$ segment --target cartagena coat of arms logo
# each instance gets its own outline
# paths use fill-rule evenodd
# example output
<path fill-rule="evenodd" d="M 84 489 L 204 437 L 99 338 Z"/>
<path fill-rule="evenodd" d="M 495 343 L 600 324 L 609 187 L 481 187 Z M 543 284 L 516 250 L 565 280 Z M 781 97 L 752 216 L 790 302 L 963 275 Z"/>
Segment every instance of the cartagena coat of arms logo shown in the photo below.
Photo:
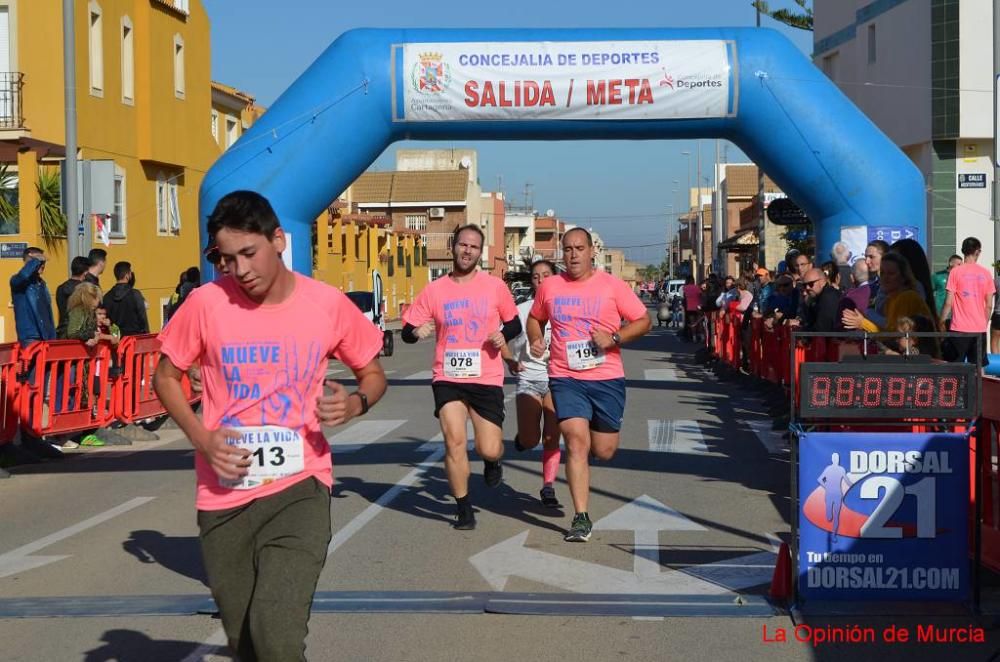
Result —
<path fill-rule="evenodd" d="M 430 52 L 420 54 L 417 63 L 413 66 L 411 74 L 411 82 L 414 90 L 423 94 L 437 94 L 443 92 L 450 82 L 449 66 L 443 61 L 443 54 Z"/>

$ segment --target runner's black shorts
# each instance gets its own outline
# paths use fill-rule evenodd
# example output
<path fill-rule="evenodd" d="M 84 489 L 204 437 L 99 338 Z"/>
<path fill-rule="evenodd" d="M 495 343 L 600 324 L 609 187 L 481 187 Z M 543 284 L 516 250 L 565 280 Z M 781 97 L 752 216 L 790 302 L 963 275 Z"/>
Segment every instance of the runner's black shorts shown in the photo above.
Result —
<path fill-rule="evenodd" d="M 994 313 L 991 317 L 991 329 L 995 331 L 1000 331 L 1000 313 Z"/>
<path fill-rule="evenodd" d="M 504 396 L 502 387 L 481 384 L 448 382 L 439 381 L 432 383 L 435 403 L 434 417 L 439 417 L 439 412 L 444 405 L 453 401 L 461 401 L 471 408 L 481 417 L 501 427 L 505 416 Z"/>

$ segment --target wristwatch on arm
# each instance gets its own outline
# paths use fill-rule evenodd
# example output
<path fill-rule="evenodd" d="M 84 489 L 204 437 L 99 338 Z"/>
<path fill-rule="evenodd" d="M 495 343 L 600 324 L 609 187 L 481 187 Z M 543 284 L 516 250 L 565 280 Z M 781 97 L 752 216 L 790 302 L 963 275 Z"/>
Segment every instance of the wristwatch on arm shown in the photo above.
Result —
<path fill-rule="evenodd" d="M 614 332 L 611 336 L 612 339 L 615 344 L 616 345 L 620 346 L 622 343 L 622 339 L 619 333 L 618 332 Z"/>
<path fill-rule="evenodd" d="M 361 411 L 359 415 L 365 415 L 369 410 L 369 406 L 367 396 L 363 392 L 359 391 L 354 391 L 349 395 L 354 395 L 359 397 L 362 407 Z"/>

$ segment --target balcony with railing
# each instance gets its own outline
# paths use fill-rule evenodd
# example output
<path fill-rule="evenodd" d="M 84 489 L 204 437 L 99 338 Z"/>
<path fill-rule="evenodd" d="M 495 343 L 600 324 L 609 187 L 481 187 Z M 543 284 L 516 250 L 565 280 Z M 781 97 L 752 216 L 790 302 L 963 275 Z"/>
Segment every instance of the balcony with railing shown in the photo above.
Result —
<path fill-rule="evenodd" d="M 22 101 L 22 94 L 24 74 L 19 72 L 0 72 L 0 130 L 7 130 L 24 128 L 24 123 Z"/>

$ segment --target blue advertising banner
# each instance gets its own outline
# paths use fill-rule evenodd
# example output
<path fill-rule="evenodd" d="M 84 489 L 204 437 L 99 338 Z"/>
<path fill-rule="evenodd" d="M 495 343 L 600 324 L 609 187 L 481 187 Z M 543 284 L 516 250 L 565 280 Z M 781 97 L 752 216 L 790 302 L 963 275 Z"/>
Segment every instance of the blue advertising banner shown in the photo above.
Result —
<path fill-rule="evenodd" d="M 899 433 L 804 433 L 799 440 L 799 510 L 798 593 L 804 599 L 839 600 L 963 600 L 968 597 L 969 569 L 967 525 L 969 489 L 968 442 L 964 434 L 941 433 L 921 434 Z"/>
<path fill-rule="evenodd" d="M 891 244 L 901 239 L 916 238 L 918 234 L 918 228 L 914 226 L 873 226 L 871 224 L 868 228 L 868 241 L 881 240 Z"/>

